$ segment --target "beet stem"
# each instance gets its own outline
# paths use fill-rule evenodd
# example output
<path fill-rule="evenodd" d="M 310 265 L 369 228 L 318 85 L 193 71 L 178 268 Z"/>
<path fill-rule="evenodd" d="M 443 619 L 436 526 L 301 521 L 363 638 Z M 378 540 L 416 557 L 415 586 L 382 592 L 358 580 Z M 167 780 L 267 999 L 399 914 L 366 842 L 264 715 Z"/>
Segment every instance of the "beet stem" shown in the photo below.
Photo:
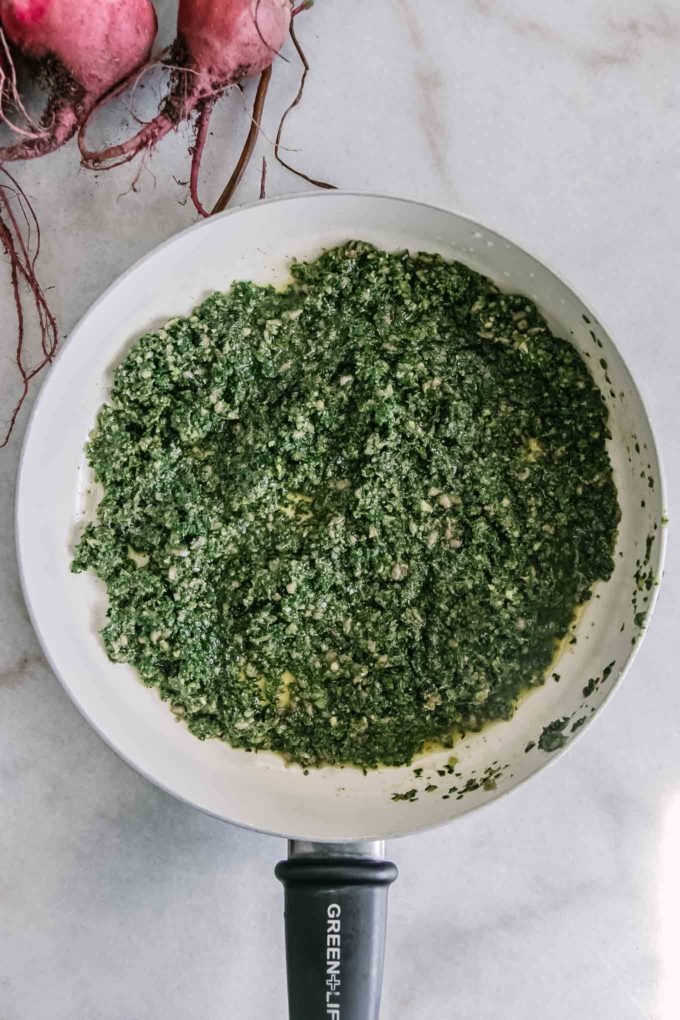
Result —
<path fill-rule="evenodd" d="M 314 0 L 305 0 L 292 9 L 290 18 L 294 18 L 301 13 L 312 8 L 314 5 Z"/>
<path fill-rule="evenodd" d="M 266 198 L 266 186 L 267 164 L 266 156 L 262 156 L 262 165 L 260 182 L 260 186 L 259 199 L 262 200 Z"/>
<path fill-rule="evenodd" d="M 256 144 L 268 89 L 271 78 L 272 70 L 271 65 L 261 73 L 254 102 L 250 128 L 237 163 L 227 184 L 212 210 L 213 215 L 224 210 L 230 202 L 247 167 Z"/>
<path fill-rule="evenodd" d="M 303 66 L 303 70 L 297 94 L 284 112 L 279 123 L 274 146 L 274 155 L 279 164 L 300 178 L 321 189 L 336 190 L 337 186 L 327 182 L 316 179 L 297 169 L 285 161 L 280 155 L 282 134 L 285 121 L 294 108 L 300 104 L 303 96 L 306 81 L 310 68 L 308 61 L 296 35 L 293 21 L 291 21 L 289 32 L 294 45 Z"/>

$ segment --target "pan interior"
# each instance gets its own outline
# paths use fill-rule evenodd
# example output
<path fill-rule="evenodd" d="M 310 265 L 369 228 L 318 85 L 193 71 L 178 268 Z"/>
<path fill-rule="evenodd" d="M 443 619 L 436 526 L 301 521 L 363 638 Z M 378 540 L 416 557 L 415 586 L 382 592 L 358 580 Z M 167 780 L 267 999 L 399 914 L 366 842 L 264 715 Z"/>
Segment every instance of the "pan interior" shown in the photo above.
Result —
<path fill-rule="evenodd" d="M 655 592 L 644 587 L 644 577 L 658 577 L 663 549 L 661 480 L 653 437 L 637 390 L 614 344 L 582 301 L 543 265 L 499 235 L 459 215 L 397 198 L 339 194 L 305 195 L 246 207 L 198 225 L 170 240 L 131 269 L 95 305 L 78 326 L 53 369 L 36 406 L 24 447 L 17 501 L 18 546 L 25 596 L 46 654 L 76 704 L 109 744 L 140 772 L 170 792 L 217 816 L 251 827 L 301 838 L 336 841 L 397 835 L 450 820 L 497 797 L 533 774 L 581 732 L 621 675 L 637 645 Z M 553 670 L 560 675 L 524 699 L 513 718 L 461 739 L 453 751 L 432 751 L 407 767 L 378 769 L 365 775 L 353 767 L 304 771 L 268 753 L 251 754 L 215 741 L 200 742 L 178 723 L 153 690 L 143 687 L 130 667 L 109 663 L 97 634 L 107 606 L 103 585 L 90 575 L 72 575 L 69 570 L 74 541 L 97 500 L 82 450 L 100 405 L 106 399 L 113 369 L 137 335 L 189 310 L 211 291 L 227 288 L 236 278 L 283 284 L 291 257 L 312 258 L 326 248 L 357 237 L 384 248 L 436 251 L 490 276 L 503 289 L 527 294 L 536 302 L 554 331 L 578 346 L 608 402 L 612 437 L 609 446 L 622 512 L 614 575 L 599 586 L 575 625 L 576 644 L 566 644 Z"/>

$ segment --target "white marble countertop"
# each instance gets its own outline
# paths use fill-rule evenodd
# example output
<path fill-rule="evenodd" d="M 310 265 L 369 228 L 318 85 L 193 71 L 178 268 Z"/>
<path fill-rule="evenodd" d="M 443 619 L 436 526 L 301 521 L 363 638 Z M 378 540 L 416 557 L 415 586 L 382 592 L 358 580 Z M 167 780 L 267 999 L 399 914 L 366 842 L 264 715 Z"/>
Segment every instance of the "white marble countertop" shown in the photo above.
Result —
<path fill-rule="evenodd" d="M 298 23 L 312 67 L 305 102 L 290 120 L 287 140 L 305 170 L 347 187 L 391 192 L 459 208 L 544 256 L 580 290 L 609 326 L 649 405 L 666 468 L 671 515 L 680 502 L 678 295 L 680 124 L 680 0 L 582 0 L 548 5 L 537 0 L 372 0 L 363 4 L 321 0 Z M 13 489 L 24 416 L 12 445 L 0 455 L 0 1011 L 1 1020 L 159 1020 L 285 1017 L 281 890 L 271 872 L 285 844 L 206 818 L 151 787 L 106 747 L 72 706 L 42 657 L 22 603 L 13 544 Z M 680 1013 L 680 686 L 677 681 L 678 544 L 671 518 L 669 558 L 659 604 L 642 649 L 619 694 L 573 752 L 510 798 L 449 828 L 397 842 L 388 849 L 401 874 L 392 890 L 383 1020 L 585 1018 L 677 1020 Z M 165 140 L 130 194 L 130 167 L 97 176 L 78 170 L 74 148 L 17 170 L 38 211 L 45 233 L 41 271 L 65 334 L 102 290 L 138 257 L 194 219 L 180 182 L 188 177 L 185 136 Z M 251 86 L 225 100 L 214 121 L 201 189 L 210 198 L 220 192 L 246 127 Z M 0 414 L 11 406 L 13 337 L 6 279 L 0 279 Z M 297 65 L 277 61 L 264 124 L 269 138 L 296 85 Z M 302 189 L 303 183 L 276 168 L 269 158 L 268 194 Z M 259 159 L 238 191 L 237 202 L 258 196 Z M 166 36 L 173 19 L 172 2 L 162 6 Z M 271 144 L 262 138 L 257 153 L 270 155 Z"/>

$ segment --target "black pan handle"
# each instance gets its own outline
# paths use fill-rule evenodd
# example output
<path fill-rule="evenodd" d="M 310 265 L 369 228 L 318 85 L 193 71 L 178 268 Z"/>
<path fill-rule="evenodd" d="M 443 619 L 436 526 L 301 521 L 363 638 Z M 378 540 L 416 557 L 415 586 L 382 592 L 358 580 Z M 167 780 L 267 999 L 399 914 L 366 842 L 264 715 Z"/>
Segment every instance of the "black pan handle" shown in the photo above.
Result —
<path fill-rule="evenodd" d="M 289 842 L 289 858 L 276 866 L 275 873 L 285 888 L 285 917 L 289 1010 L 290 1020 L 378 1020 L 383 969 L 388 888 L 397 876 L 397 866 L 383 859 L 383 843 L 338 845 L 293 842 Z"/>

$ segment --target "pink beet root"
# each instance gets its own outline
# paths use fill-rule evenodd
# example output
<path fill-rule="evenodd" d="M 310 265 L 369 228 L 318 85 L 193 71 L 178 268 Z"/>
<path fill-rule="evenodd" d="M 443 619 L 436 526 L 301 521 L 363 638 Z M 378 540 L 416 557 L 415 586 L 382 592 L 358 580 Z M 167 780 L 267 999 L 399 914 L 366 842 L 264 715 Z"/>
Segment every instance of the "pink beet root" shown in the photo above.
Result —
<path fill-rule="evenodd" d="M 11 46 L 27 58 L 38 63 L 50 87 L 50 97 L 37 130 L 25 130 L 12 124 L 23 139 L 0 150 L 0 162 L 38 157 L 56 149 L 71 137 L 99 99 L 122 79 L 126 78 L 147 60 L 157 29 L 157 19 L 151 0 L 0 0 L 0 26 Z M 12 74 L 11 53 L 8 49 L 0 66 L 0 99 L 10 99 L 23 111 Z"/>
<path fill-rule="evenodd" d="M 192 179 L 195 184 L 209 116 L 216 99 L 229 86 L 250 75 L 260 73 L 268 67 L 285 40 L 291 21 L 291 0 L 179 0 L 177 36 L 168 62 L 173 69 L 171 90 L 163 102 L 158 115 L 128 140 L 99 150 L 88 149 L 84 140 L 85 123 L 79 133 L 79 143 L 84 165 L 94 168 L 115 165 L 133 159 L 138 153 L 151 148 L 165 135 L 196 112 L 199 116 Z M 192 186 L 192 196 L 200 211 L 204 212 L 197 199 Z"/>

